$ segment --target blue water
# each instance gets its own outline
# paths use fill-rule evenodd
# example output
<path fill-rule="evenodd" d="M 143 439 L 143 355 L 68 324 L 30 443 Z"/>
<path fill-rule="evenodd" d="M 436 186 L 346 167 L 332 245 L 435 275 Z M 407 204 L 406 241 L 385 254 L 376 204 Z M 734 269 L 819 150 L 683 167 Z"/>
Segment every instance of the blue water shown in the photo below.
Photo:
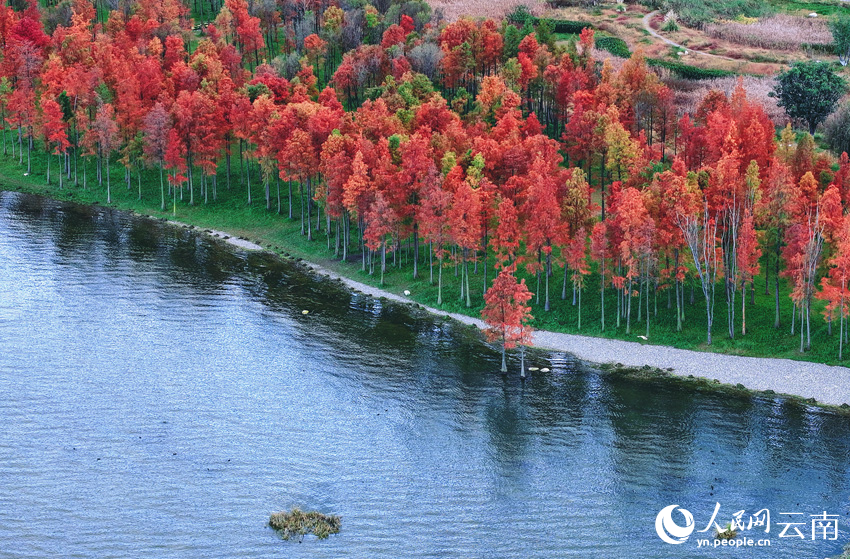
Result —
<path fill-rule="evenodd" d="M 522 384 L 516 375 L 498 376 L 499 356 L 466 328 L 396 305 L 355 294 L 266 255 L 242 253 L 189 231 L 103 209 L 91 209 L 0 191 L 0 558 L 56 557 L 247 558 L 283 557 L 642 558 L 695 557 L 822 558 L 839 553 L 850 537 L 850 421 L 778 400 L 734 399 L 683 390 L 664 382 L 638 383 L 607 376 L 563 354 L 534 355 L 535 365 L 552 368 Z M 736 511 L 771 510 L 771 532 L 745 531 L 741 536 L 771 539 L 771 548 L 699 549 L 695 532 L 683 545 L 664 544 L 655 533 L 655 517 L 661 508 L 674 503 L 692 512 L 697 530 L 705 528 L 717 502 L 722 505 L 716 521 L 725 525 Z M 270 513 L 295 506 L 342 515 L 342 531 L 326 540 L 284 541 L 266 525 Z M 811 539 L 811 516 L 823 512 L 840 517 L 838 540 Z M 805 540 L 780 537 L 782 512 L 803 512 Z"/>

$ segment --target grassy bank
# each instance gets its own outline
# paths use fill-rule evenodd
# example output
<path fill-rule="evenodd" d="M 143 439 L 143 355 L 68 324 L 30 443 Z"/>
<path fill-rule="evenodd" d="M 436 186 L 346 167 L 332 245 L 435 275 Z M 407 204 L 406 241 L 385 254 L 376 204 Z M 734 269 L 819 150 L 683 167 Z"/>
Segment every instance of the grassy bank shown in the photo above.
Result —
<path fill-rule="evenodd" d="M 373 276 L 361 270 L 361 257 L 354 246 L 346 263 L 334 256 L 333 239 L 328 242 L 323 213 L 312 242 L 302 235 L 297 191 L 294 196 L 293 220 L 288 218 L 288 184 L 281 181 L 281 214 L 277 214 L 277 189 L 273 180 L 271 186 L 271 210 L 266 209 L 263 187 L 252 170 L 252 205 L 247 205 L 246 187 L 239 175 L 238 158 L 234 161 L 230 190 L 223 172 L 218 178 L 218 199 L 205 204 L 196 187 L 194 207 L 188 204 L 188 194 L 184 192 L 184 202 L 178 199 L 175 216 L 170 205 L 165 212 L 160 210 L 159 172 L 149 169 L 142 173 L 142 199 L 138 200 L 138 188 L 135 173 L 129 191 L 124 180 L 124 167 L 112 165 L 112 202 L 109 206 L 152 216 L 174 219 L 203 228 L 214 228 L 247 238 L 265 247 L 313 262 L 344 276 L 375 286 L 380 285 L 380 270 L 377 262 Z M 791 358 L 838 365 L 838 327 L 829 336 L 826 322 L 820 317 L 818 301 L 813 306 L 812 351 L 799 353 L 799 329 L 794 336 L 790 332 L 792 306 L 784 279 L 780 293 L 782 325 L 778 330 L 773 328 L 774 296 L 771 290 L 765 293 L 765 278 L 757 277 L 754 303 L 747 302 L 748 335 L 740 336 L 741 293 L 736 298 L 736 339 L 730 339 L 726 333 L 726 306 L 722 290 L 718 289 L 715 312 L 714 343 L 710 347 L 705 344 L 705 305 L 699 286 L 688 281 L 685 293 L 685 319 L 683 332 L 676 332 L 675 303 L 668 307 L 668 292 L 662 289 L 650 298 L 649 343 L 691 349 L 749 356 Z M 545 282 L 539 288 L 539 300 L 532 299 L 534 326 L 539 329 L 635 341 L 646 334 L 646 299 L 638 311 L 638 297 L 633 300 L 631 334 L 626 334 L 625 319 L 616 327 L 616 297 L 613 290 L 606 289 L 604 332 L 600 322 L 601 303 L 598 276 L 594 273 L 587 279 L 582 298 L 580 329 L 578 305 L 573 305 L 571 283 L 567 284 L 566 299 L 562 300 L 563 270 L 553 265 L 553 274 L 549 279 L 551 310 L 544 312 Z M 397 294 L 409 291 L 411 299 L 426 305 L 478 317 L 483 304 L 484 264 L 470 265 L 471 308 L 460 298 L 460 284 L 454 264 L 447 264 L 443 271 L 443 305 L 437 305 L 437 267 L 430 268 L 427 246 L 420 247 L 419 279 L 412 278 L 412 247 L 405 244 L 396 256 L 388 254 L 384 289 Z M 66 181 L 64 190 L 59 189 L 56 175 L 57 163 L 53 160 L 53 185 L 45 184 L 45 156 L 39 153 L 33 155 L 33 171 L 28 177 L 16 158 L 0 156 L 0 189 L 23 191 L 81 203 L 106 205 L 106 186 L 99 186 L 94 176 L 93 165 L 89 164 L 88 189 L 82 188 L 82 165 L 79 169 L 79 186 Z M 530 289 L 537 294 L 538 286 L 535 277 L 525 277 Z M 486 270 L 488 282 L 495 276 L 492 256 Z"/>

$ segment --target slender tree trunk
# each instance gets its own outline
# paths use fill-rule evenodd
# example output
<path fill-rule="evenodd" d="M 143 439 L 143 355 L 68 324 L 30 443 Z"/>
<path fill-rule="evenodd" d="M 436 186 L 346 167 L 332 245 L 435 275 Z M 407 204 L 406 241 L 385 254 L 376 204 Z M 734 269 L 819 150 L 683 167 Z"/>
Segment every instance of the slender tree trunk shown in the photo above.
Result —
<path fill-rule="evenodd" d="M 580 288 L 578 291 L 578 330 L 581 330 L 581 317 L 582 319 L 581 311 L 581 307 L 582 291 Z M 604 312 L 604 304 L 603 306 L 603 314 Z M 604 329 L 604 324 L 603 327 Z"/>
<path fill-rule="evenodd" d="M 194 204 L 194 196 L 193 167 L 192 156 L 190 151 L 187 156 L 188 181 L 189 187 L 190 197 L 189 204 L 193 206 Z"/>
<path fill-rule="evenodd" d="M 621 289 L 616 289 L 617 297 L 617 301 L 616 324 L 616 328 L 619 328 L 621 324 L 622 291 Z"/>
<path fill-rule="evenodd" d="M 382 243 L 381 266 L 381 277 L 380 284 L 383 288 L 384 282 L 384 276 L 386 265 L 386 242 Z"/>
<path fill-rule="evenodd" d="M 111 185 L 109 167 L 109 154 L 107 154 L 106 159 L 105 170 L 107 181 L 107 203 L 111 203 Z"/>
<path fill-rule="evenodd" d="M 774 276 L 775 286 L 775 321 L 774 328 L 776 329 L 780 328 L 780 308 L 779 285 L 779 257 L 778 253 L 779 249 L 779 242 L 777 242 L 777 252 L 775 266 L 775 272 Z M 793 327 L 793 319 L 792 321 L 792 329 Z"/>
<path fill-rule="evenodd" d="M 545 279 L 545 298 L 544 309 L 546 312 L 550 312 L 549 286 L 549 278 L 551 270 L 551 254 L 547 254 L 546 262 Z"/>
<path fill-rule="evenodd" d="M 796 308 L 797 308 L 796 304 L 792 304 L 792 318 L 791 329 L 791 333 L 793 336 L 795 332 L 796 314 Z"/>
<path fill-rule="evenodd" d="M 464 261 L 465 269 L 466 293 L 466 306 L 467 308 L 471 307 L 471 300 L 469 284 L 469 278 L 468 261 Z"/>
<path fill-rule="evenodd" d="M 563 279 L 562 288 L 561 299 L 564 300 L 566 299 L 566 293 L 568 273 L 568 266 L 566 262 L 564 264 L 564 275 Z"/>
<path fill-rule="evenodd" d="M 252 204 L 251 190 L 250 179 L 250 161 L 246 161 L 245 169 L 245 173 L 247 189 L 247 204 L 250 205 Z M 240 156 L 240 166 L 242 161 Z"/>
<path fill-rule="evenodd" d="M 707 345 L 711 346 L 712 342 L 712 334 L 713 318 L 713 314 L 710 309 L 707 297 L 706 314 L 707 312 Z"/>
<path fill-rule="evenodd" d="M 350 227 L 350 220 L 348 212 L 343 212 L 342 218 L 344 227 L 343 230 L 343 241 L 342 245 L 343 249 L 342 261 L 344 262 L 347 261 L 347 256 L 349 243 Z M 290 182 L 290 195 L 291 193 L 291 180 Z M 290 210 L 291 208 L 291 202 L 290 204 Z M 291 214 L 290 217 L 291 220 Z"/>
<path fill-rule="evenodd" d="M 645 288 L 645 282 L 640 280 L 638 285 L 639 289 L 638 312 L 637 320 L 641 322 L 642 318 L 643 299 Z"/>
<path fill-rule="evenodd" d="M 165 190 L 163 172 L 163 162 L 160 158 L 159 165 L 159 173 L 161 189 L 161 211 L 165 211 Z"/>
<path fill-rule="evenodd" d="M 300 225 L 301 223 L 300 234 L 303 236 L 305 233 L 305 225 L 304 214 L 305 210 L 304 195 L 304 181 L 303 179 L 299 181 L 299 191 L 300 213 Z M 361 239 L 362 237 L 362 229 L 361 231 Z"/>
<path fill-rule="evenodd" d="M 335 220 L 335 239 L 334 256 L 337 257 L 339 256 L 340 242 L 340 229 L 342 220 L 341 216 Z"/>
<path fill-rule="evenodd" d="M 413 232 L 414 253 L 414 257 L 413 280 L 418 278 L 419 248 L 418 221 L 417 223 L 414 223 Z"/>
<path fill-rule="evenodd" d="M 647 339 L 649 336 L 650 319 L 649 302 L 649 291 L 650 283 L 649 278 L 647 278 L 646 285 L 647 292 L 646 303 L 646 335 Z M 647 262 L 647 273 L 649 273 L 649 265 Z"/>
<path fill-rule="evenodd" d="M 682 331 L 681 299 L 681 287 L 679 279 L 675 277 L 674 282 L 674 294 L 676 301 L 677 330 L 678 332 Z"/>
<path fill-rule="evenodd" d="M 443 268 L 442 255 L 438 259 L 438 267 L 439 265 L 438 274 L 438 298 L 437 302 L 438 306 L 442 306 L 442 278 Z"/>
<path fill-rule="evenodd" d="M 312 242 L 312 224 L 311 205 L 312 197 L 311 178 L 308 176 L 306 180 L 307 188 L 307 205 L 306 209 L 307 217 L 307 240 Z"/>
<path fill-rule="evenodd" d="M 600 270 L 600 288 L 601 310 L 600 319 L 601 317 L 601 331 L 605 331 L 605 286 L 604 263 L 603 259 Z"/>
<path fill-rule="evenodd" d="M 839 320 L 841 320 L 841 324 L 840 329 L 838 336 L 838 359 L 839 361 L 843 360 L 844 346 L 844 278 L 841 281 L 841 306 L 838 310 L 839 315 Z"/>
<path fill-rule="evenodd" d="M 811 349 L 811 340 L 810 317 L 810 301 L 807 300 L 805 308 L 806 314 L 805 313 L 806 325 L 806 349 L 809 350 Z"/>
<path fill-rule="evenodd" d="M 433 250 L 432 241 L 429 240 L 428 246 L 429 258 L 429 285 L 434 285 L 433 278 Z"/>

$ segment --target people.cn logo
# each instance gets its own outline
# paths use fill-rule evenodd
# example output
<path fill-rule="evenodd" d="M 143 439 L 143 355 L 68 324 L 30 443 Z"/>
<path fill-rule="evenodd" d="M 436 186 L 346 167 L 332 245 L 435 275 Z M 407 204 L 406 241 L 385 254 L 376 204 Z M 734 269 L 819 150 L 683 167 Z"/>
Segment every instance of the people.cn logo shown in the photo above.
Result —
<path fill-rule="evenodd" d="M 673 520 L 673 512 L 679 506 L 674 504 L 666 507 L 661 510 L 656 517 L 655 526 L 658 536 L 665 542 L 669 544 L 680 544 L 685 542 L 694 530 L 695 526 L 692 514 L 687 510 L 679 507 L 678 510 L 684 518 L 685 523 L 684 527 L 679 525 Z"/>

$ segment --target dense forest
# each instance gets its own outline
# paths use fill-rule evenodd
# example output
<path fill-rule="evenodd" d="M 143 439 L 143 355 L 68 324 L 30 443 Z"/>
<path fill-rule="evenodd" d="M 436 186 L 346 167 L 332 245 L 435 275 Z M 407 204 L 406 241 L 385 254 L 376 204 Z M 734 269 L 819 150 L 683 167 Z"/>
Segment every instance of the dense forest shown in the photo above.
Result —
<path fill-rule="evenodd" d="M 484 310 L 505 343 L 526 342 L 530 298 L 547 314 L 557 299 L 572 302 L 581 328 L 581 301 L 591 276 L 599 314 L 583 317 L 629 334 L 649 336 L 659 297 L 666 298 L 679 331 L 696 292 L 704 304 L 704 340 L 712 344 L 716 301 L 722 301 L 724 335 L 733 340 L 753 329 L 790 328 L 798 333 L 801 353 L 812 346 L 812 314 L 838 332 L 840 353 L 848 335 L 850 256 L 850 159 L 817 150 L 812 135 L 778 127 L 740 84 L 731 95 L 712 90 L 690 115 L 674 104 L 674 93 L 639 51 L 617 65 L 599 55 L 593 29 L 586 28 L 572 41 L 556 41 L 553 22 L 528 17 L 520 21 L 464 18 L 446 23 L 422 1 L 359 3 L 291 0 L 255 1 L 122 0 L 109 6 L 71 0 L 48 6 L 15 0 L 0 6 L 0 115 L 3 125 L 3 152 L 32 174 L 34 159 L 46 160 L 45 179 L 61 188 L 104 189 L 108 204 L 116 187 L 126 188 L 174 213 L 184 206 L 215 205 L 224 192 L 299 224 L 301 234 L 370 274 L 383 275 L 388 266 L 402 267 L 438 286 L 437 305 L 450 296 Z M 775 297 L 775 319 L 763 325 L 747 320 L 748 302 L 755 296 L 757 276 Z M 791 293 L 792 315 L 781 316 L 780 293 Z M 450 295 L 443 288 L 446 268 L 456 276 Z M 123 181 L 114 185 L 113 168 L 123 169 Z"/>

